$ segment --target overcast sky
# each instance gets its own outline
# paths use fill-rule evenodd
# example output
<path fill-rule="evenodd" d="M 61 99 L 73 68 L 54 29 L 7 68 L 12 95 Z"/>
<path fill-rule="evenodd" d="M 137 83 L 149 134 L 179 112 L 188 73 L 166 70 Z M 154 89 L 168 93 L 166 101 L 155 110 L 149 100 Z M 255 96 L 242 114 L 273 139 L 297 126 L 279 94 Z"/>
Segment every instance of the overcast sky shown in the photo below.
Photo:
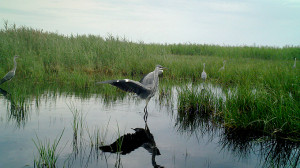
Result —
<path fill-rule="evenodd" d="M 209 44 L 232 45 L 262 45 L 282 47 L 287 45 L 300 46 L 300 0 L 195 0 L 0 0 L 0 18 L 10 23 L 14 23 L 18 26 L 26 26 L 67 35 L 72 34 L 90 34 L 99 35 L 105 37 L 109 34 L 116 36 L 126 37 L 126 39 L 137 42 L 142 41 L 146 43 L 188 43 Z"/>

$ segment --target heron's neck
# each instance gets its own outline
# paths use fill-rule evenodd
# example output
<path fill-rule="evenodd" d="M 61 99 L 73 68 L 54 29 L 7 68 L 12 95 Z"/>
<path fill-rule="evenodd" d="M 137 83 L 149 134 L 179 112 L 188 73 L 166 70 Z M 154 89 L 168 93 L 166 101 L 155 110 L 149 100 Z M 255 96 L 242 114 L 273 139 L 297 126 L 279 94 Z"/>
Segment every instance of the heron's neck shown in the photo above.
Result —
<path fill-rule="evenodd" d="M 158 74 L 159 72 L 159 68 L 156 68 L 154 71 L 154 82 L 153 80 L 154 87 L 155 87 L 159 80 Z"/>
<path fill-rule="evenodd" d="M 17 65 L 16 58 L 14 58 L 14 66 L 13 71 L 16 71 Z"/>
<path fill-rule="evenodd" d="M 205 65 L 204 63 L 203 72 L 205 69 Z"/>

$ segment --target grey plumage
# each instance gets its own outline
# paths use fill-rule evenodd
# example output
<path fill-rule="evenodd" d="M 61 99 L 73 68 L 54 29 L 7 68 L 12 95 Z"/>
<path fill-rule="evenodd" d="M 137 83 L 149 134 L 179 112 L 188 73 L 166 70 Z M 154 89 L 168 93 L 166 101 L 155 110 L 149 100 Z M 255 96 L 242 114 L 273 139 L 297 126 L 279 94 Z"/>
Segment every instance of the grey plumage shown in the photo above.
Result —
<path fill-rule="evenodd" d="M 201 78 L 205 81 L 207 77 L 207 75 L 205 71 L 205 63 L 203 63 L 204 68 L 203 66 L 203 72 L 201 74 Z"/>
<path fill-rule="evenodd" d="M 132 80 L 128 79 L 112 80 L 100 82 L 97 82 L 97 84 L 110 84 L 119 88 L 125 91 L 129 92 L 133 92 L 137 94 L 140 98 L 145 99 L 146 99 L 146 105 L 144 110 L 146 110 L 148 103 L 150 100 L 154 95 L 157 90 L 159 81 L 159 74 L 162 74 L 165 67 L 161 66 L 162 65 L 157 65 L 154 71 L 149 73 L 142 78 L 139 82 L 137 81 Z"/>
<path fill-rule="evenodd" d="M 226 61 L 225 59 L 223 62 L 223 67 L 222 67 L 218 70 L 221 71 L 225 69 L 225 65 Z"/>
<path fill-rule="evenodd" d="M 296 68 L 296 59 L 295 57 L 295 61 L 293 67 L 294 68 Z"/>
<path fill-rule="evenodd" d="M 15 72 L 17 67 L 17 64 L 16 59 L 20 56 L 15 55 L 17 56 L 14 56 L 14 68 L 10 71 L 1 79 L 0 84 L 0 85 L 4 83 L 5 82 L 9 81 L 10 80 L 15 76 Z"/>

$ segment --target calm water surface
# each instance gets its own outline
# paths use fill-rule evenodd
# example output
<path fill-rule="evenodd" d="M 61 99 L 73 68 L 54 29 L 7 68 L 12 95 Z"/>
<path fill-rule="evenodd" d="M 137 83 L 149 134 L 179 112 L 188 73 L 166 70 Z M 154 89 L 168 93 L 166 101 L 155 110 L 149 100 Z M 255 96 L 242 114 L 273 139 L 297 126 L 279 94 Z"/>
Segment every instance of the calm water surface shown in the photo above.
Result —
<path fill-rule="evenodd" d="M 129 168 L 152 167 L 183 168 L 213 167 L 244 168 L 277 166 L 284 167 L 299 157 L 299 145 L 270 140 L 265 137 L 258 137 L 255 133 L 239 134 L 228 132 L 208 119 L 198 120 L 196 126 L 185 125 L 178 120 L 177 107 L 177 91 L 174 87 L 168 97 L 158 93 L 150 101 L 148 107 L 149 116 L 146 124 L 143 118 L 145 102 L 134 95 L 129 94 L 124 98 L 118 98 L 114 100 L 110 100 L 97 95 L 91 95 L 87 98 L 65 93 L 46 92 L 37 98 L 24 105 L 18 105 L 14 107 L 8 93 L 2 90 L 0 97 L 0 168 L 12 167 L 16 168 L 27 167 L 33 167 L 34 159 L 39 157 L 34 143 L 39 140 L 43 142 L 48 141 L 52 142 L 62 134 L 58 147 L 59 156 L 56 167 L 122 167 Z M 113 144 L 119 137 L 123 138 L 124 146 L 123 153 L 104 152 L 98 148 L 91 147 L 91 139 L 96 137 L 98 131 L 102 146 Z M 78 129 L 78 133 L 74 137 L 73 122 L 75 112 L 81 119 Z M 216 93 L 222 96 L 222 90 L 215 88 Z"/>

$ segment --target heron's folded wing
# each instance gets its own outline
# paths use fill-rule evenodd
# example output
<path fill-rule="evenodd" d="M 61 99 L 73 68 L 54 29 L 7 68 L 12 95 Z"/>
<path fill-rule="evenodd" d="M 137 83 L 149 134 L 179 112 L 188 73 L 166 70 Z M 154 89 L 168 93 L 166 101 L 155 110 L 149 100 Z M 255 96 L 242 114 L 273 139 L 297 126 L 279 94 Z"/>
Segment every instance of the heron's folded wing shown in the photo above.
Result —
<path fill-rule="evenodd" d="M 0 84 L 1 84 L 11 79 L 12 79 L 13 75 L 14 77 L 14 72 L 10 71 L 1 79 Z"/>
<path fill-rule="evenodd" d="M 107 83 L 117 87 L 125 91 L 132 92 L 137 93 L 135 94 L 139 94 L 144 92 L 148 92 L 151 91 L 139 82 L 133 80 L 127 79 L 122 79 L 120 80 L 112 80 L 100 82 L 96 83 L 99 84 L 103 84 Z"/>

